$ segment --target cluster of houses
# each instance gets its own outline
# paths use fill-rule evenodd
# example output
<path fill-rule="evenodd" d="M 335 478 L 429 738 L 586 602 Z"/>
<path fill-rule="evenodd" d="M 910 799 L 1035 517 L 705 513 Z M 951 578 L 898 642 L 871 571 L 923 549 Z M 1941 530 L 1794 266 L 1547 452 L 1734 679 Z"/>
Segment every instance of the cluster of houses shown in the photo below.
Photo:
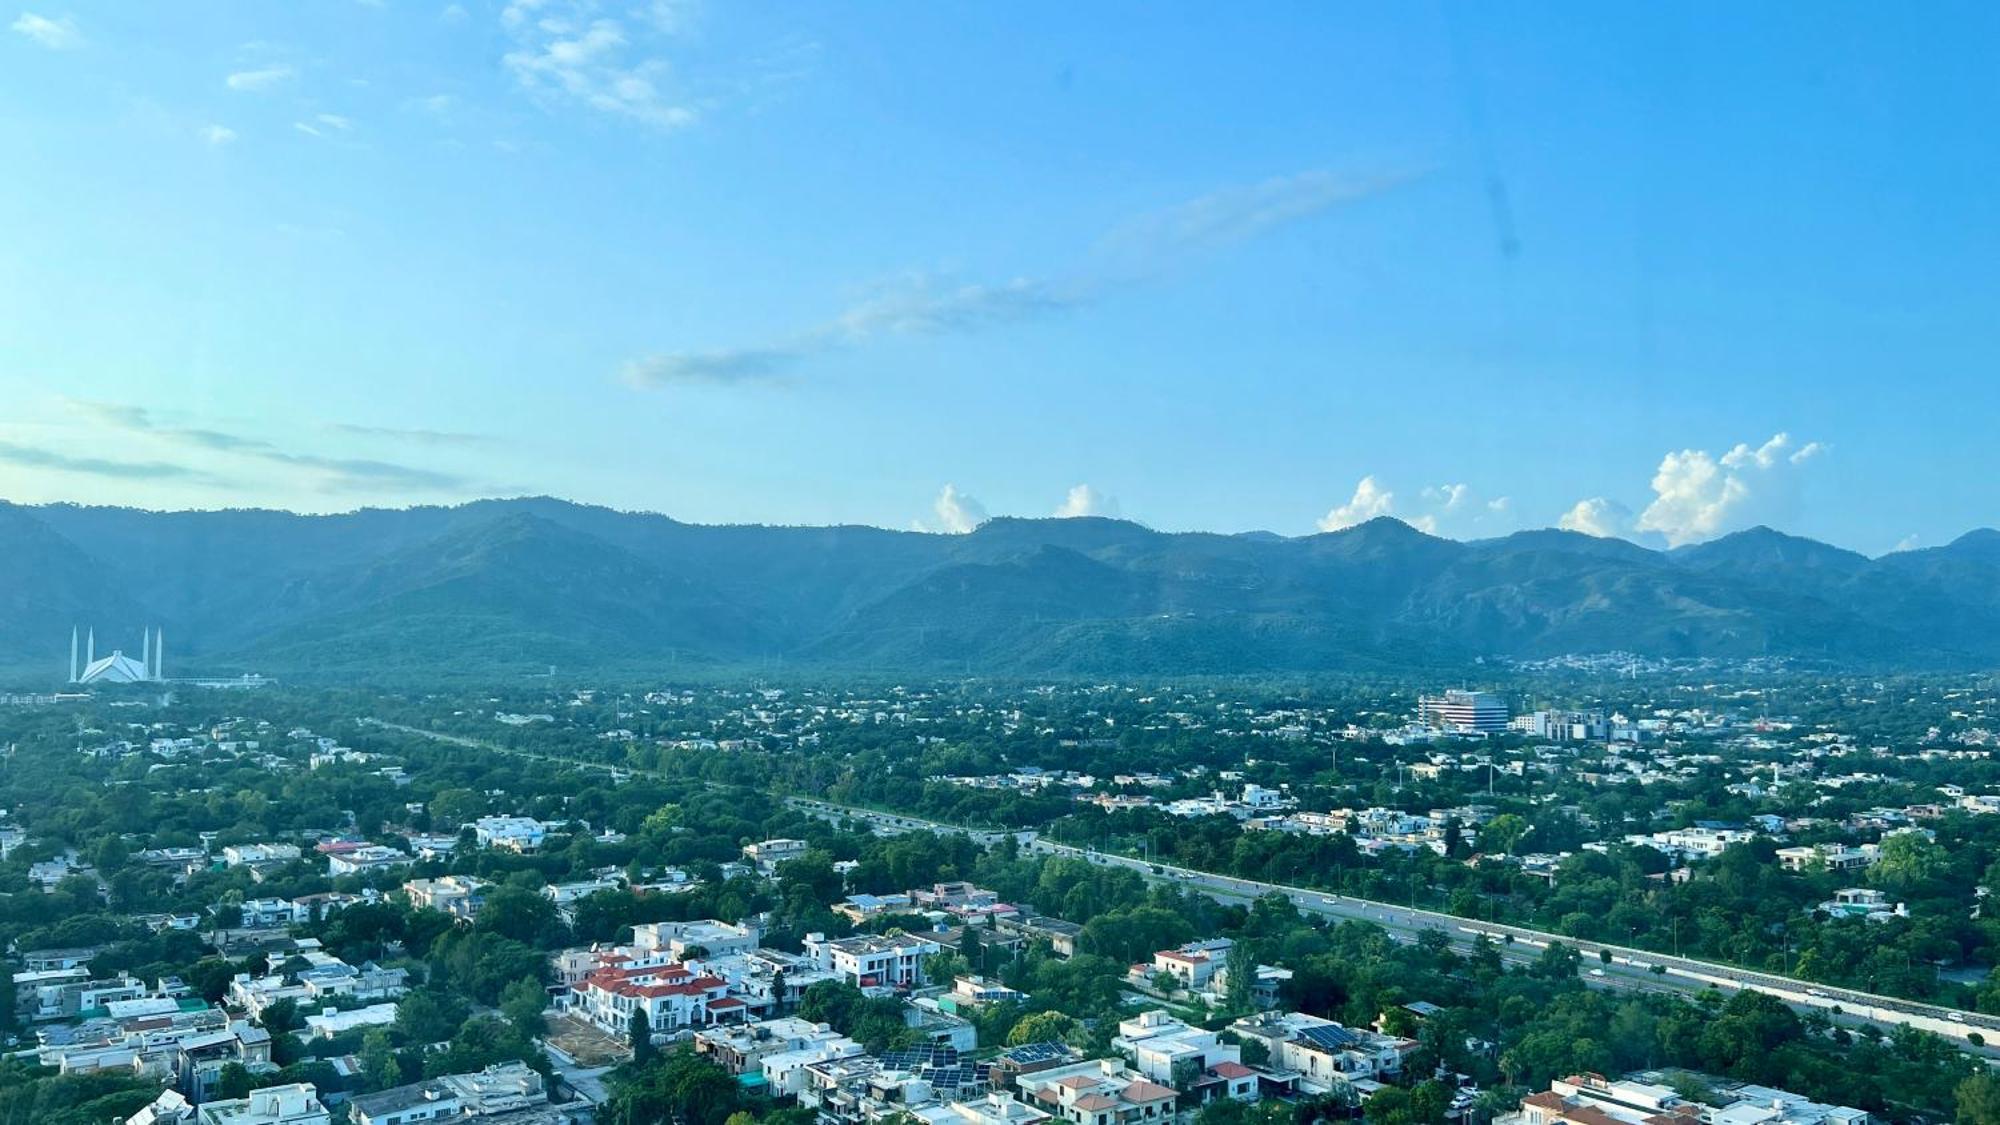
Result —
<path fill-rule="evenodd" d="M 1664 1081 L 1667 1075 L 1648 1073 L 1628 1079 L 1609 1079 L 1597 1074 L 1574 1075 L 1553 1081 L 1548 1089 L 1526 1096 L 1514 1111 L 1494 1118 L 1494 1125 L 1866 1125 L 1871 1116 L 1863 1110 L 1815 1102 L 1787 1091 L 1761 1085 L 1728 1083 L 1699 1076 L 1714 1095 L 1702 1101 L 1690 1100 Z"/>

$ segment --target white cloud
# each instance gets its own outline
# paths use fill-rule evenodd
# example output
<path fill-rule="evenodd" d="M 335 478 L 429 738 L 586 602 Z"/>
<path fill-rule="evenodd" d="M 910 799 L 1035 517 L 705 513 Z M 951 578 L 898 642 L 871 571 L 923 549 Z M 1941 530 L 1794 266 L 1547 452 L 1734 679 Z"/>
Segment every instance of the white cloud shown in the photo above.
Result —
<path fill-rule="evenodd" d="M 969 533 L 988 519 L 987 508 L 976 499 L 959 491 L 954 484 L 947 483 L 933 502 L 933 510 L 936 520 L 935 530 L 953 534 Z"/>
<path fill-rule="evenodd" d="M 229 89 L 241 92 L 256 92 L 266 90 L 291 79 L 296 72 L 290 65 L 277 64 L 256 69 L 235 72 L 226 76 L 225 83 Z"/>
<path fill-rule="evenodd" d="M 236 140 L 238 135 L 232 128 L 218 124 L 211 124 L 204 127 L 199 131 L 202 139 L 209 145 L 219 147 L 227 145 Z"/>
<path fill-rule="evenodd" d="M 321 125 L 340 131 L 348 131 L 352 129 L 354 123 L 350 119 L 340 115 L 329 113 L 316 114 L 314 120 Z"/>
<path fill-rule="evenodd" d="M 1794 512 L 1798 499 L 1797 467 L 1824 452 L 1826 447 L 1814 441 L 1792 452 L 1790 435 L 1781 431 L 1756 448 L 1741 442 L 1717 459 L 1704 450 L 1685 449 L 1665 455 L 1650 484 L 1656 497 L 1639 516 L 1634 529 L 1661 533 L 1672 547 L 1704 540 L 1759 523 L 1783 518 Z"/>
<path fill-rule="evenodd" d="M 800 353 L 794 348 L 774 347 L 660 354 L 628 360 L 620 369 L 621 379 L 634 388 L 649 389 L 688 384 L 726 385 L 782 381 Z"/>
<path fill-rule="evenodd" d="M 1470 486 L 1463 483 L 1426 487 L 1421 494 L 1422 498 L 1432 503 L 1440 505 L 1445 512 L 1455 511 L 1468 501 L 1471 494 Z"/>
<path fill-rule="evenodd" d="M 685 32 L 692 24 L 696 11 L 696 4 L 689 0 L 653 0 L 640 13 L 644 19 L 662 32 L 671 34 Z"/>
<path fill-rule="evenodd" d="M 1107 234 L 1094 249 L 1097 268 L 1120 278 L 1150 277 L 1173 267 L 1189 256 L 1245 243 L 1277 227 L 1316 215 L 1336 206 L 1374 195 L 1414 179 L 1417 173 L 1398 171 L 1380 175 L 1360 176 L 1324 170 L 1310 170 L 1248 184 L 1231 185 L 1182 203 L 1131 220 Z"/>
<path fill-rule="evenodd" d="M 84 40 L 74 20 L 67 16 L 52 18 L 24 10 L 11 25 L 11 29 L 44 47 L 53 50 L 68 50 L 82 47 Z"/>
<path fill-rule="evenodd" d="M 666 130 L 692 125 L 699 115 L 696 106 L 663 90 L 671 68 L 664 57 L 633 41 L 621 20 L 594 15 L 596 6 L 576 0 L 511 0 L 502 13 L 502 25 L 516 46 L 501 61 L 525 90 L 545 99 L 567 101 Z M 650 21 L 655 39 L 662 32 Z"/>
<path fill-rule="evenodd" d="M 1426 486 L 1419 494 L 1416 510 L 1402 517 L 1412 526 L 1428 534 L 1465 538 L 1496 534 L 1512 529 L 1511 500 L 1505 496 L 1485 500 L 1470 484 L 1460 482 Z"/>
<path fill-rule="evenodd" d="M 438 17 L 441 22 L 448 24 L 461 24 L 469 20 L 469 12 L 461 3 L 450 3 L 441 10 Z"/>
<path fill-rule="evenodd" d="M 1391 514 L 1394 506 L 1394 493 L 1382 488 L 1371 474 L 1361 479 L 1349 501 L 1328 511 L 1318 522 L 1317 527 L 1324 532 L 1337 531 L 1377 517 Z"/>
<path fill-rule="evenodd" d="M 1557 527 L 1563 529 L 1606 538 L 1619 536 L 1629 521 L 1631 513 L 1625 505 L 1604 497 L 1594 497 L 1579 501 L 1559 518 Z"/>
<path fill-rule="evenodd" d="M 1047 277 L 1020 276 L 1001 282 L 964 282 L 923 273 L 912 273 L 847 306 L 833 318 L 792 334 L 745 346 L 657 353 L 626 362 L 620 370 L 633 386 L 656 388 L 679 383 L 736 383 L 777 379 L 811 357 L 850 348 L 888 336 L 961 334 L 1049 316 L 1088 306 L 1116 290 L 1154 280 L 1194 254 L 1233 245 L 1340 204 L 1388 189 L 1408 179 L 1407 175 L 1358 178 L 1315 171 L 1222 190 L 1123 224 L 1101 239 L 1079 267 Z M 526 10 L 513 18 L 518 25 L 529 20 Z M 510 14 L 530 1 L 516 0 Z"/>
<path fill-rule="evenodd" d="M 998 284 L 951 284 L 927 275 L 915 275 L 850 307 L 822 331 L 835 332 L 850 342 L 859 342 L 881 334 L 929 334 L 972 331 L 997 323 L 1016 321 L 1072 306 L 1078 298 L 1058 291 L 1048 283 L 1030 278 L 1018 278 Z"/>
<path fill-rule="evenodd" d="M 1106 496 L 1085 482 L 1070 488 L 1064 501 L 1052 514 L 1057 518 L 1068 518 L 1089 516 L 1116 517 L 1120 514 L 1120 506 L 1116 498 Z"/>
<path fill-rule="evenodd" d="M 1912 533 L 1899 540 L 1891 549 L 1891 553 L 1898 553 L 1917 549 L 1919 545 L 1919 535 Z"/>

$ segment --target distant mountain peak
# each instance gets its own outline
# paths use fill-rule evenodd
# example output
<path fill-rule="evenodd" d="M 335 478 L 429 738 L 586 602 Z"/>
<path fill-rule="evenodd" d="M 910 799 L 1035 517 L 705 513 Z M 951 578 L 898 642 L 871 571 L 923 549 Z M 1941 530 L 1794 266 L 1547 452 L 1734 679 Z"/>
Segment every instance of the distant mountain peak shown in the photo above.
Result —
<path fill-rule="evenodd" d="M 1677 548 L 1668 554 L 1678 562 L 1704 569 L 1747 567 L 1771 570 L 1806 567 L 1847 574 L 1857 573 L 1869 564 L 1867 557 L 1859 553 L 1811 539 L 1786 533 L 1761 524 L 1701 543 Z"/>

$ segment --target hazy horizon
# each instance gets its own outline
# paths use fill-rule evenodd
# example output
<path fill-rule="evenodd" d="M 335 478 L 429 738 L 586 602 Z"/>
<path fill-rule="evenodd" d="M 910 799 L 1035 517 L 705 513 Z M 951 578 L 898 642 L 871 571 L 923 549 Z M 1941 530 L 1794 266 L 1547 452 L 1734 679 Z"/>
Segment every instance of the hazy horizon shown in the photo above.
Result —
<path fill-rule="evenodd" d="M 1674 550 L 1658 535 L 1598 533 L 1554 524 L 1516 527 L 1504 532 L 1485 535 L 1457 535 L 1423 527 L 1393 514 L 1376 515 L 1347 526 L 1288 534 L 1267 528 L 1227 530 L 1198 527 L 1165 527 L 1128 515 L 1092 513 L 987 513 L 980 523 L 963 529 L 851 522 L 780 522 L 745 520 L 696 520 L 653 508 L 619 506 L 541 493 L 473 497 L 445 502 L 398 504 L 366 504 L 340 510 L 310 511 L 274 506 L 203 506 L 165 507 L 58 500 L 23 504 L 30 508 L 51 505 L 130 510 L 159 515 L 258 512 L 313 518 L 336 518 L 364 513 L 457 508 L 486 503 L 516 503 L 540 501 L 606 510 L 623 515 L 656 516 L 689 526 L 718 527 L 761 527 L 803 529 L 853 527 L 903 533 L 946 536 L 968 534 L 989 522 L 1004 520 L 1041 521 L 1090 518 L 1127 523 L 1155 533 L 1173 535 L 1262 536 L 1295 539 L 1352 530 L 1372 521 L 1388 520 L 1422 534 L 1458 543 L 1492 541 L 1523 533 L 1559 531 L 1618 541 L 1654 551 Z M 1991 525 L 1973 525 L 1933 543 L 1872 553 L 1765 522 L 1726 531 L 1700 543 L 1757 530 L 1806 539 L 1873 559 L 1905 551 L 1947 546 L 1969 535 L 1997 530 Z M 17 503 L 0 497 L 0 503 Z"/>

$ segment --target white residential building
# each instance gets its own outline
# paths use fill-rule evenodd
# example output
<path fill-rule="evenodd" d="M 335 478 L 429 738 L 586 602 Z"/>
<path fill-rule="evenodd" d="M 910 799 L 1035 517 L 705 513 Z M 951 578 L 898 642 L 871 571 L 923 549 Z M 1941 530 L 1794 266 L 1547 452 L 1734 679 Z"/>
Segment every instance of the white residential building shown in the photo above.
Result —
<path fill-rule="evenodd" d="M 225 865 L 230 867 L 272 865 L 295 861 L 302 857 L 302 849 L 296 844 L 269 843 L 232 845 L 225 847 L 222 853 Z"/>
<path fill-rule="evenodd" d="M 749 1015 L 744 999 L 728 995 L 727 981 L 717 975 L 699 974 L 686 965 L 674 963 L 664 965 L 605 967 L 591 972 L 558 1001 L 558 1007 L 617 1037 L 630 1034 L 635 1012 L 645 1011 L 649 1029 L 656 1037 L 705 1028 L 717 1023 L 741 1021 Z"/>
<path fill-rule="evenodd" d="M 1233 942 L 1225 937 L 1203 941 L 1192 942 L 1175 949 L 1158 951 L 1153 957 L 1152 972 L 1173 978 L 1181 988 L 1199 992 L 1207 990 L 1216 975 L 1223 967 Z"/>
<path fill-rule="evenodd" d="M 395 1002 L 383 1002 L 362 1008 L 345 1010 L 330 1008 L 304 1018 L 305 1028 L 298 1033 L 303 1039 L 329 1039 L 348 1031 L 373 1027 L 385 1027 L 395 1023 L 398 1007 Z"/>
<path fill-rule="evenodd" d="M 604 877 L 587 880 L 547 885 L 542 890 L 542 894 L 556 905 L 558 916 L 566 923 L 575 923 L 575 905 L 583 899 L 602 892 L 620 890 L 624 885 L 624 879 L 617 877 Z"/>
<path fill-rule="evenodd" d="M 1369 1030 L 1348 1028 L 1333 1021 L 1301 1013 L 1266 1012 L 1236 1020 L 1228 1029 L 1243 1041 L 1257 1040 L 1267 1048 L 1270 1068 L 1299 1073 L 1301 1091 L 1320 1093 L 1380 1080 L 1401 1072 L 1404 1058 L 1418 1046 L 1414 1040 L 1382 1035 Z"/>
<path fill-rule="evenodd" d="M 463 875 L 446 875 L 435 879 L 414 879 L 405 883 L 402 889 L 414 908 L 437 910 L 461 921 L 472 921 L 484 905 L 484 893 L 492 884 L 485 880 Z"/>
<path fill-rule="evenodd" d="M 1826 844 L 1778 848 L 1775 853 L 1782 869 L 1797 872 L 1810 870 L 1817 866 L 1825 870 L 1839 872 L 1860 870 L 1872 865 L 1879 857 L 1879 847 L 1873 844 L 1857 846 Z"/>
<path fill-rule="evenodd" d="M 330 1113 L 318 1098 L 316 1088 L 308 1082 L 270 1087 L 253 1091 L 246 1098 L 214 1101 L 201 1105 L 197 1112 L 196 1125 L 330 1125 Z"/>
<path fill-rule="evenodd" d="M 1177 1075 L 1199 1073 L 1225 1062 L 1241 1062 L 1241 1053 L 1237 1046 L 1221 1043 L 1216 1032 L 1189 1025 L 1163 1010 L 1149 1010 L 1120 1022 L 1118 1035 L 1112 1042 L 1113 1049 L 1130 1058 L 1135 1069 L 1150 1080 L 1177 1086 Z"/>
<path fill-rule="evenodd" d="M 476 840 L 479 846 L 521 852 L 533 851 L 540 848 L 547 833 L 547 826 L 534 818 L 519 816 L 486 816 L 473 821 Z"/>
<path fill-rule="evenodd" d="M 807 844 L 801 840 L 785 838 L 777 838 L 750 844 L 741 849 L 743 856 L 760 868 L 768 871 L 779 864 L 802 856 L 807 851 Z"/>
<path fill-rule="evenodd" d="M 830 940 L 823 934 L 813 933 L 806 936 L 804 943 L 807 958 L 822 970 L 830 972 L 867 992 L 876 994 L 919 987 L 925 983 L 923 962 L 943 948 L 938 942 L 915 935 L 862 935 Z"/>
<path fill-rule="evenodd" d="M 397 849 L 381 845 L 366 844 L 326 851 L 329 877 L 364 874 L 409 865 L 412 861 L 411 857 Z"/>
<path fill-rule="evenodd" d="M 755 925 L 734 925 L 710 919 L 684 922 L 642 923 L 634 926 L 634 947 L 649 951 L 665 950 L 676 959 L 714 959 L 749 953 L 759 947 L 760 931 Z M 690 951 L 701 952 L 701 958 L 690 957 Z"/>

